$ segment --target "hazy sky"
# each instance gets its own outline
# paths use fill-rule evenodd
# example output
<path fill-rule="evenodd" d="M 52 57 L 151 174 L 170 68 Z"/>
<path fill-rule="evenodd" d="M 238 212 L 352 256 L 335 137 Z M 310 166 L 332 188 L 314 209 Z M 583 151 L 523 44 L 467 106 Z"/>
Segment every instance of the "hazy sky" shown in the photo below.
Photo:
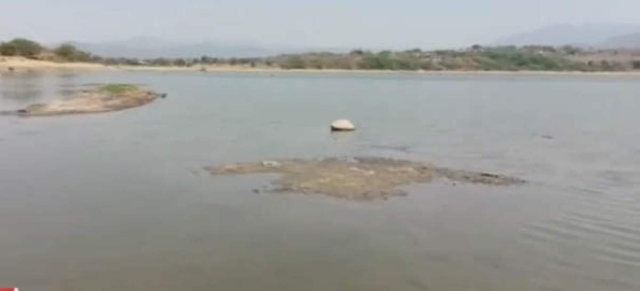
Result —
<path fill-rule="evenodd" d="M 487 43 L 502 35 L 530 30 L 549 24 L 568 23 L 573 24 L 610 22 L 640 24 L 640 0 L 360 0 L 297 0 L 229 0 L 225 1 L 205 0 L 0 0 L 0 40 L 16 36 L 25 36 L 49 43 L 67 40 L 92 41 L 120 40 L 140 36 L 160 37 L 171 40 L 247 41 L 271 45 L 284 45 L 326 47 L 367 47 L 410 48 L 458 47 L 476 43 Z"/>

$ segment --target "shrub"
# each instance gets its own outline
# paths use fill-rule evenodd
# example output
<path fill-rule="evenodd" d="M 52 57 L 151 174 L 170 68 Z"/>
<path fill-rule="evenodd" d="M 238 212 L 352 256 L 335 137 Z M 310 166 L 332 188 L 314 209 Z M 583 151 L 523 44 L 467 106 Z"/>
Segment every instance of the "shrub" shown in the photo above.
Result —
<path fill-rule="evenodd" d="M 183 59 L 175 59 L 173 62 L 173 64 L 174 66 L 183 67 L 187 65 L 187 61 Z"/>
<path fill-rule="evenodd" d="M 57 48 L 53 51 L 57 56 L 67 61 L 79 61 L 84 62 L 93 60 L 90 54 L 85 52 L 78 49 L 74 46 L 69 44 L 63 44 Z"/>
<path fill-rule="evenodd" d="M 303 57 L 297 56 L 291 56 L 286 58 L 282 65 L 281 65 L 283 69 L 304 69 L 306 66 L 304 59 L 301 58 Z"/>
<path fill-rule="evenodd" d="M 14 56 L 18 54 L 18 52 L 17 47 L 12 43 L 8 43 L 4 42 L 0 44 L 0 55 L 5 56 Z"/>
<path fill-rule="evenodd" d="M 16 38 L 11 41 L 6 43 L 2 43 L 0 48 L 0 52 L 4 55 L 9 56 L 22 56 L 32 58 L 38 55 L 43 51 L 43 47 L 38 43 L 27 39 L 21 38 Z"/>

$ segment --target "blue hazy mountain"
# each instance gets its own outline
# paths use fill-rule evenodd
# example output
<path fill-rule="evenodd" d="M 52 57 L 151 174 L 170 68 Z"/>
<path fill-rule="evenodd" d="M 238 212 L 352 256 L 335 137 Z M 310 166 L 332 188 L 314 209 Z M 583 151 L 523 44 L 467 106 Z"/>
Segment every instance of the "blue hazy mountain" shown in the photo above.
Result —
<path fill-rule="evenodd" d="M 592 23 L 581 25 L 574 25 L 564 24 L 547 26 L 532 31 L 506 36 L 498 39 L 492 44 L 499 45 L 515 45 L 519 46 L 528 45 L 543 45 L 558 46 L 567 45 L 590 46 L 597 47 L 604 44 L 611 39 L 620 36 L 640 32 L 640 25 L 621 24 L 609 23 Z"/>
<path fill-rule="evenodd" d="M 257 44 L 251 43 L 203 41 L 199 42 L 184 42 L 170 41 L 157 38 L 145 37 L 137 37 L 128 40 L 93 43 L 72 41 L 67 42 L 81 49 L 97 55 L 111 57 L 152 58 L 163 57 L 176 58 L 199 57 L 205 55 L 215 57 L 257 57 L 269 55 L 282 51 L 286 52 L 291 51 L 297 51 L 302 49 L 283 47 L 267 47 Z"/>

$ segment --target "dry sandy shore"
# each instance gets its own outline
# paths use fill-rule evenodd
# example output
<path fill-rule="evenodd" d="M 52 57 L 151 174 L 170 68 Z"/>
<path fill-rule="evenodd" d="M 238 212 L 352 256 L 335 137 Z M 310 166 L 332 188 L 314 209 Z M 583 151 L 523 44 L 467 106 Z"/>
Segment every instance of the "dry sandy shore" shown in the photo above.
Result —
<path fill-rule="evenodd" d="M 13 72 L 17 73 L 24 72 L 70 71 L 148 71 L 171 72 L 245 72 L 268 73 L 302 72 L 307 73 L 376 73 L 399 74 L 422 75 L 441 75 L 464 74 L 493 75 L 577 75 L 600 76 L 617 76 L 640 77 L 640 71 L 626 72 L 577 72 L 533 71 L 519 71 L 515 72 L 511 71 L 396 71 L 374 70 L 309 69 L 295 70 L 287 70 L 271 67 L 261 67 L 218 65 L 213 65 L 185 67 L 163 66 L 164 67 L 152 66 L 108 66 L 100 64 L 88 63 L 60 63 L 47 61 L 33 60 L 20 57 L 0 57 L 0 73 Z"/>
<path fill-rule="evenodd" d="M 478 172 L 471 172 L 437 167 L 429 164 L 410 161 L 371 157 L 361 157 L 357 158 L 330 158 L 303 160 L 299 159 L 268 161 L 207 167 L 206 170 L 213 175 L 240 175 L 273 173 L 282 175 L 280 179 L 274 181 L 273 187 L 267 187 L 264 191 L 271 192 L 300 193 L 310 193 L 321 194 L 335 198 L 355 200 L 377 200 L 406 195 L 399 187 L 414 183 L 426 183 L 438 178 L 448 179 L 455 182 L 501 186 L 515 185 L 525 183 L 525 181 L 517 178 L 500 175 Z M 259 192 L 263 190 L 253 190 Z"/>
<path fill-rule="evenodd" d="M 14 72 L 37 71 L 60 70 L 101 70 L 108 69 L 108 67 L 98 64 L 82 63 L 59 63 L 47 61 L 33 60 L 21 57 L 0 57 L 0 71 L 5 72 Z"/>

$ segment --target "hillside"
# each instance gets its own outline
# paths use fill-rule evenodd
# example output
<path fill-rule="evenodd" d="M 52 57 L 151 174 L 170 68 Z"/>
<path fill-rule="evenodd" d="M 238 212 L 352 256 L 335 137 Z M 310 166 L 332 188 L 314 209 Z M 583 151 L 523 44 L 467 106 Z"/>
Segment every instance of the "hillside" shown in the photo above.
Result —
<path fill-rule="evenodd" d="M 535 45 L 557 46 L 570 45 L 585 47 L 596 47 L 605 43 L 611 39 L 623 35 L 640 32 L 640 25 L 612 24 L 596 24 L 574 25 L 563 24 L 565 25 L 556 25 L 548 26 L 528 32 L 516 34 L 504 37 L 497 40 L 492 44 L 497 45 L 514 45 L 518 46 Z"/>
<path fill-rule="evenodd" d="M 189 58 L 203 56 L 209 56 L 221 58 L 230 58 L 235 57 L 239 58 L 260 57 L 264 57 L 281 53 L 301 53 L 311 51 L 314 49 L 302 47 L 280 46 L 268 46 L 255 43 L 245 42 L 229 42 L 201 41 L 189 42 L 169 41 L 157 38 L 149 37 L 138 37 L 126 40 L 95 43 L 71 41 L 67 42 L 82 50 L 90 52 L 104 57 L 149 59 L 152 58 Z"/>
<path fill-rule="evenodd" d="M 640 49 L 640 32 L 616 36 L 608 39 L 599 45 L 601 46 L 599 47 L 612 49 L 615 48 L 638 49 Z"/>

